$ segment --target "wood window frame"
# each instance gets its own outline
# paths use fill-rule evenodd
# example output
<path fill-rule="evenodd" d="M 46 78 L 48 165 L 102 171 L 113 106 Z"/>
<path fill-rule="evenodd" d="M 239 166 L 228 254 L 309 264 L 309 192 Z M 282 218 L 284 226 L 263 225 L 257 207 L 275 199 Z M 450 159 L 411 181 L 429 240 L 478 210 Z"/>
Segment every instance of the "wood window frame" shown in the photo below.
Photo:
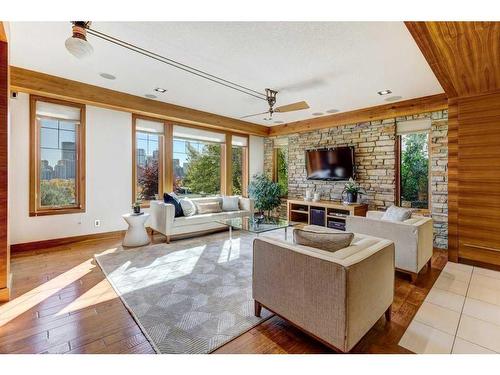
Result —
<path fill-rule="evenodd" d="M 34 95 L 30 95 L 30 142 L 29 161 L 30 167 L 29 216 L 38 216 L 68 214 L 85 212 L 85 196 L 86 180 L 85 176 L 86 126 L 86 108 L 85 104 L 78 103 L 46 97 Z M 76 132 L 77 141 L 76 146 L 77 163 L 76 167 L 75 192 L 76 204 L 71 206 L 57 207 L 42 207 L 40 203 L 40 196 L 39 192 L 40 184 L 40 139 L 36 117 L 36 102 L 44 102 L 78 108 L 80 111 L 80 122 Z"/>
<path fill-rule="evenodd" d="M 136 125 L 137 119 L 140 119 L 164 124 L 163 125 L 164 129 L 163 135 L 160 135 L 161 143 L 159 146 L 158 166 L 160 173 L 158 190 L 159 200 L 163 199 L 162 196 L 166 191 L 168 186 L 173 187 L 173 174 L 172 167 L 168 168 L 168 165 L 173 165 L 173 124 L 167 121 L 160 119 L 136 114 L 132 114 L 132 204 L 136 202 L 137 198 L 137 176 L 136 153 L 137 149 L 136 140 Z M 142 208 L 150 208 L 150 201 L 144 201 L 140 204 Z"/>
<path fill-rule="evenodd" d="M 242 191 L 241 193 L 242 197 L 248 197 L 249 171 L 249 135 L 231 134 L 230 147 L 230 152 L 227 156 L 224 152 L 222 152 L 223 156 L 229 158 L 227 159 L 232 161 L 232 151 L 233 147 L 237 147 L 242 149 Z M 242 137 L 247 139 L 247 146 L 233 146 L 232 141 L 232 135 L 237 135 L 238 137 Z M 231 165 L 231 169 L 227 171 L 229 178 L 228 177 L 229 182 L 228 186 L 230 192 L 225 195 L 232 195 L 232 175 L 233 171 Z M 227 134 L 226 136 L 226 143 L 227 141 Z"/>
<path fill-rule="evenodd" d="M 395 149 L 396 167 L 396 171 L 395 175 L 396 181 L 395 197 L 395 201 L 397 206 L 401 206 L 401 149 L 402 135 L 398 134 L 400 135 L 396 135 Z M 431 160 L 432 156 L 431 139 L 431 130 L 427 131 L 428 139 L 427 138 L 428 145 L 428 161 L 429 159 L 428 168 L 428 207 L 425 209 L 419 209 L 418 212 L 426 215 L 430 215 L 432 211 L 432 192 L 431 167 L 432 165 Z"/>

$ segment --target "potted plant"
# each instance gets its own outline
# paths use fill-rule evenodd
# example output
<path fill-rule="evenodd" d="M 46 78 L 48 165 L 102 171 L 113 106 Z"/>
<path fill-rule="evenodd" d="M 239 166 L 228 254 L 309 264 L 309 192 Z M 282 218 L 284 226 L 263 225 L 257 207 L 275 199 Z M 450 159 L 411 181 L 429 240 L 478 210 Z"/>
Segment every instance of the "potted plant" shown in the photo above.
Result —
<path fill-rule="evenodd" d="M 134 215 L 135 214 L 140 214 L 141 212 L 141 202 L 139 201 L 135 201 L 133 205 L 132 206 Z"/>
<path fill-rule="evenodd" d="M 359 184 L 357 184 L 351 177 L 348 182 L 345 184 L 344 189 L 342 193 L 342 198 L 344 202 L 349 203 L 356 203 L 358 198 L 358 194 L 363 194 L 365 193 Z M 344 200 L 344 193 L 346 194 L 346 198 Z"/>
<path fill-rule="evenodd" d="M 254 206 L 258 213 L 257 219 L 263 219 L 264 215 L 264 211 L 268 211 L 268 215 L 269 217 L 272 210 L 280 206 L 281 202 L 280 196 L 283 194 L 279 184 L 273 181 L 264 174 L 255 174 L 248 188 L 249 195 L 254 201 Z"/>

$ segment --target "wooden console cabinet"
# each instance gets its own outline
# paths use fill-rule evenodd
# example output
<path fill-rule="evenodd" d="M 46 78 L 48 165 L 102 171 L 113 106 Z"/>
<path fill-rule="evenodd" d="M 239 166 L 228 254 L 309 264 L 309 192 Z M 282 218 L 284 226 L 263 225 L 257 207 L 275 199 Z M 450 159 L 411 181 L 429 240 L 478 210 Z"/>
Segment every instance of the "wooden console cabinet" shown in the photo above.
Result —
<path fill-rule="evenodd" d="M 365 204 L 345 204 L 339 201 L 330 201 L 322 200 L 317 202 L 301 200 L 287 200 L 287 216 L 289 221 L 317 225 L 321 225 L 335 229 L 345 230 L 346 217 L 350 215 L 365 216 L 369 206 Z"/>

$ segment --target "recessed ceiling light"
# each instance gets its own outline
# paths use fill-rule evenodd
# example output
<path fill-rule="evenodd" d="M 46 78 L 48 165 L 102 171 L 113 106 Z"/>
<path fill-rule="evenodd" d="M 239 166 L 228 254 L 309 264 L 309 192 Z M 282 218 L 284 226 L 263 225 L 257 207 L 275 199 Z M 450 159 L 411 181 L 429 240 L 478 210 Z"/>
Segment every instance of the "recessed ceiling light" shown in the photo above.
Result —
<path fill-rule="evenodd" d="M 314 116 L 320 116 L 324 114 L 321 112 L 316 112 L 311 114 Z"/>
<path fill-rule="evenodd" d="M 339 110 L 337 109 L 332 109 L 325 111 L 330 114 L 339 112 Z"/>
<path fill-rule="evenodd" d="M 145 97 L 152 99 L 158 98 L 157 97 L 157 96 L 152 94 L 145 94 Z"/>
<path fill-rule="evenodd" d="M 396 101 L 402 99 L 402 96 L 392 96 L 390 97 L 389 97 L 385 99 L 384 100 L 388 102 L 391 102 Z"/>
<path fill-rule="evenodd" d="M 284 121 L 278 120 L 273 122 L 276 124 L 280 124 L 284 123 Z"/>
<path fill-rule="evenodd" d="M 157 87 L 157 88 L 154 89 L 154 91 L 161 93 L 165 93 L 167 90 L 166 89 Z"/>
<path fill-rule="evenodd" d="M 111 80 L 115 80 L 116 78 L 117 77 L 113 75 L 108 73 L 100 73 L 99 75 L 103 78 Z"/>
<path fill-rule="evenodd" d="M 380 91 L 378 91 L 378 94 L 381 95 L 386 95 L 392 93 L 392 91 L 388 89 Z"/>

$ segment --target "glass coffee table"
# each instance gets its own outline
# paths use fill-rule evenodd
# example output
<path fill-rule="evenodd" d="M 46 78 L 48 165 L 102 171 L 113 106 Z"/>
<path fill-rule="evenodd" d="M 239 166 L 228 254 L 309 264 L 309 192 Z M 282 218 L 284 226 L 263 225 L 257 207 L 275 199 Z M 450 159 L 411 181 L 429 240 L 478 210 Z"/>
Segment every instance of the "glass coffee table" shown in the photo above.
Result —
<path fill-rule="evenodd" d="M 237 217 L 233 218 L 217 220 L 218 223 L 223 224 L 229 227 L 229 236 L 232 241 L 232 229 L 236 229 L 246 231 L 258 235 L 262 233 L 280 229 L 285 229 L 285 241 L 287 237 L 287 228 L 291 227 L 295 224 L 284 219 L 270 217 L 266 217 L 262 220 L 258 220 L 252 217 Z"/>

